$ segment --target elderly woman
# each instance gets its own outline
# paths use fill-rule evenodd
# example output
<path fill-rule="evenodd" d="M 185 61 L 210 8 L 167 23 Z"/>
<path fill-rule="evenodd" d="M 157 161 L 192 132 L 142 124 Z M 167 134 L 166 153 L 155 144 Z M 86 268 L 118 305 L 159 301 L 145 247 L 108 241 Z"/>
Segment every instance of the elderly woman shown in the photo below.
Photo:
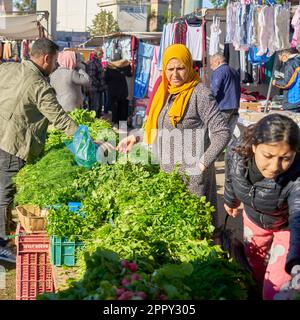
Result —
<path fill-rule="evenodd" d="M 217 198 L 214 162 L 226 146 L 230 137 L 229 130 L 210 90 L 202 84 L 198 75 L 194 70 L 191 54 L 185 46 L 180 44 L 176 44 L 168 47 L 165 51 L 163 57 L 163 64 L 162 81 L 153 99 L 145 126 L 144 141 L 149 144 L 153 144 L 160 163 L 161 169 L 167 172 L 171 171 L 179 164 L 180 173 L 186 173 L 189 177 L 188 185 L 191 192 L 199 196 L 205 196 L 217 209 Z M 138 140 L 133 134 L 121 141 L 117 149 L 121 152 L 128 152 Z"/>
<path fill-rule="evenodd" d="M 83 104 L 82 86 L 88 87 L 90 83 L 89 77 L 87 73 L 81 69 L 76 69 L 76 57 L 75 52 L 71 51 L 64 51 L 59 53 L 58 60 L 59 67 L 50 75 L 50 82 L 51 86 L 55 89 L 58 101 L 66 112 L 74 110 L 76 108 L 81 108 Z"/>

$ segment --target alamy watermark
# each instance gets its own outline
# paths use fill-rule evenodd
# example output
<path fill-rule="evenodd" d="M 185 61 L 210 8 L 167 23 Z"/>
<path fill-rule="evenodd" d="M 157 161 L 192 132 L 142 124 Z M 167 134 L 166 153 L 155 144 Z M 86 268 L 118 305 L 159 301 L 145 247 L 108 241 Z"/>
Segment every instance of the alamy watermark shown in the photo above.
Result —
<path fill-rule="evenodd" d="M 139 162 L 145 164 L 155 164 L 159 163 L 162 166 L 184 165 L 186 173 L 189 175 L 199 175 L 200 173 L 199 163 L 204 161 L 203 155 L 204 155 L 206 131 L 207 130 L 199 128 L 193 129 L 182 129 L 175 128 L 171 129 L 163 129 L 155 130 L 154 135 L 156 137 L 154 142 L 151 146 L 144 143 L 139 143 L 134 146 L 130 152 L 126 155 L 129 161 Z M 102 148 L 101 147 L 97 149 L 97 162 L 105 164 L 111 164 L 117 162 L 117 152 L 115 149 L 118 145 L 115 135 L 109 133 L 110 128 L 104 136 L 102 130 L 96 140 L 98 141 L 105 136 L 107 137 L 106 142 L 112 146 L 111 150 L 104 144 Z M 139 129 L 128 131 L 127 124 L 126 122 L 120 122 L 119 127 L 119 146 L 122 145 L 126 148 L 125 138 L 130 136 L 139 137 L 140 141 L 143 141 L 143 130 Z M 154 156 L 149 156 L 150 153 Z"/>

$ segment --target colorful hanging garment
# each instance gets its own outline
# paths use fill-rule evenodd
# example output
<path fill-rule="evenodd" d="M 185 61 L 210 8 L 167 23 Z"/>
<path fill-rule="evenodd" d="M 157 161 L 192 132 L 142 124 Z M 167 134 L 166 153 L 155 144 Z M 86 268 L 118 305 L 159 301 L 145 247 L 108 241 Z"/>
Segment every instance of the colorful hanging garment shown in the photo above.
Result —
<path fill-rule="evenodd" d="M 139 43 L 138 52 L 136 72 L 135 76 L 134 85 L 134 97 L 137 98 L 144 98 L 146 95 L 148 88 L 148 84 L 150 76 L 151 60 L 153 55 L 154 47 L 154 46 L 140 41 Z"/>
<path fill-rule="evenodd" d="M 292 21 L 291 23 L 294 29 L 293 37 L 292 39 L 291 46 L 294 47 L 300 47 L 300 6 L 298 6 L 292 19 Z"/>

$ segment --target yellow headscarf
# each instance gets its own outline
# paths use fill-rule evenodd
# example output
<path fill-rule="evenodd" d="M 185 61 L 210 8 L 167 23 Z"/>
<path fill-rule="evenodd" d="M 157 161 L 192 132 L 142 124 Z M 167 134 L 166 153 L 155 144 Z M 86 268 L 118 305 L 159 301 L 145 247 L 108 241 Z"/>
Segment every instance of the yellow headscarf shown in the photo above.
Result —
<path fill-rule="evenodd" d="M 166 49 L 163 55 L 163 59 L 162 82 L 158 88 L 151 105 L 149 114 L 145 125 L 144 142 L 148 144 L 152 144 L 156 136 L 158 117 L 165 103 L 168 94 L 176 94 L 176 97 L 168 113 L 171 123 L 175 127 L 180 120 L 184 113 L 186 106 L 195 87 L 200 81 L 199 75 L 195 71 L 193 68 L 193 62 L 191 54 L 187 47 L 181 44 L 175 44 L 166 48 Z M 171 85 L 166 78 L 166 67 L 169 61 L 175 58 L 185 65 L 188 75 L 186 82 L 182 85 L 178 87 Z"/>

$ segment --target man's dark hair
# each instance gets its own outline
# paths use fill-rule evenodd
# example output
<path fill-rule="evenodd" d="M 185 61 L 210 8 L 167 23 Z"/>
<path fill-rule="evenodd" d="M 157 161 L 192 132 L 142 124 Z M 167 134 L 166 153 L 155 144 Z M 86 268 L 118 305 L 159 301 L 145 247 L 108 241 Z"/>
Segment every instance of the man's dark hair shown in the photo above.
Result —
<path fill-rule="evenodd" d="M 52 41 L 46 38 L 39 38 L 41 39 L 36 40 L 33 45 L 31 51 L 31 56 L 38 57 L 42 55 L 47 55 L 45 54 L 51 55 L 55 55 L 59 49 L 59 46 Z"/>

